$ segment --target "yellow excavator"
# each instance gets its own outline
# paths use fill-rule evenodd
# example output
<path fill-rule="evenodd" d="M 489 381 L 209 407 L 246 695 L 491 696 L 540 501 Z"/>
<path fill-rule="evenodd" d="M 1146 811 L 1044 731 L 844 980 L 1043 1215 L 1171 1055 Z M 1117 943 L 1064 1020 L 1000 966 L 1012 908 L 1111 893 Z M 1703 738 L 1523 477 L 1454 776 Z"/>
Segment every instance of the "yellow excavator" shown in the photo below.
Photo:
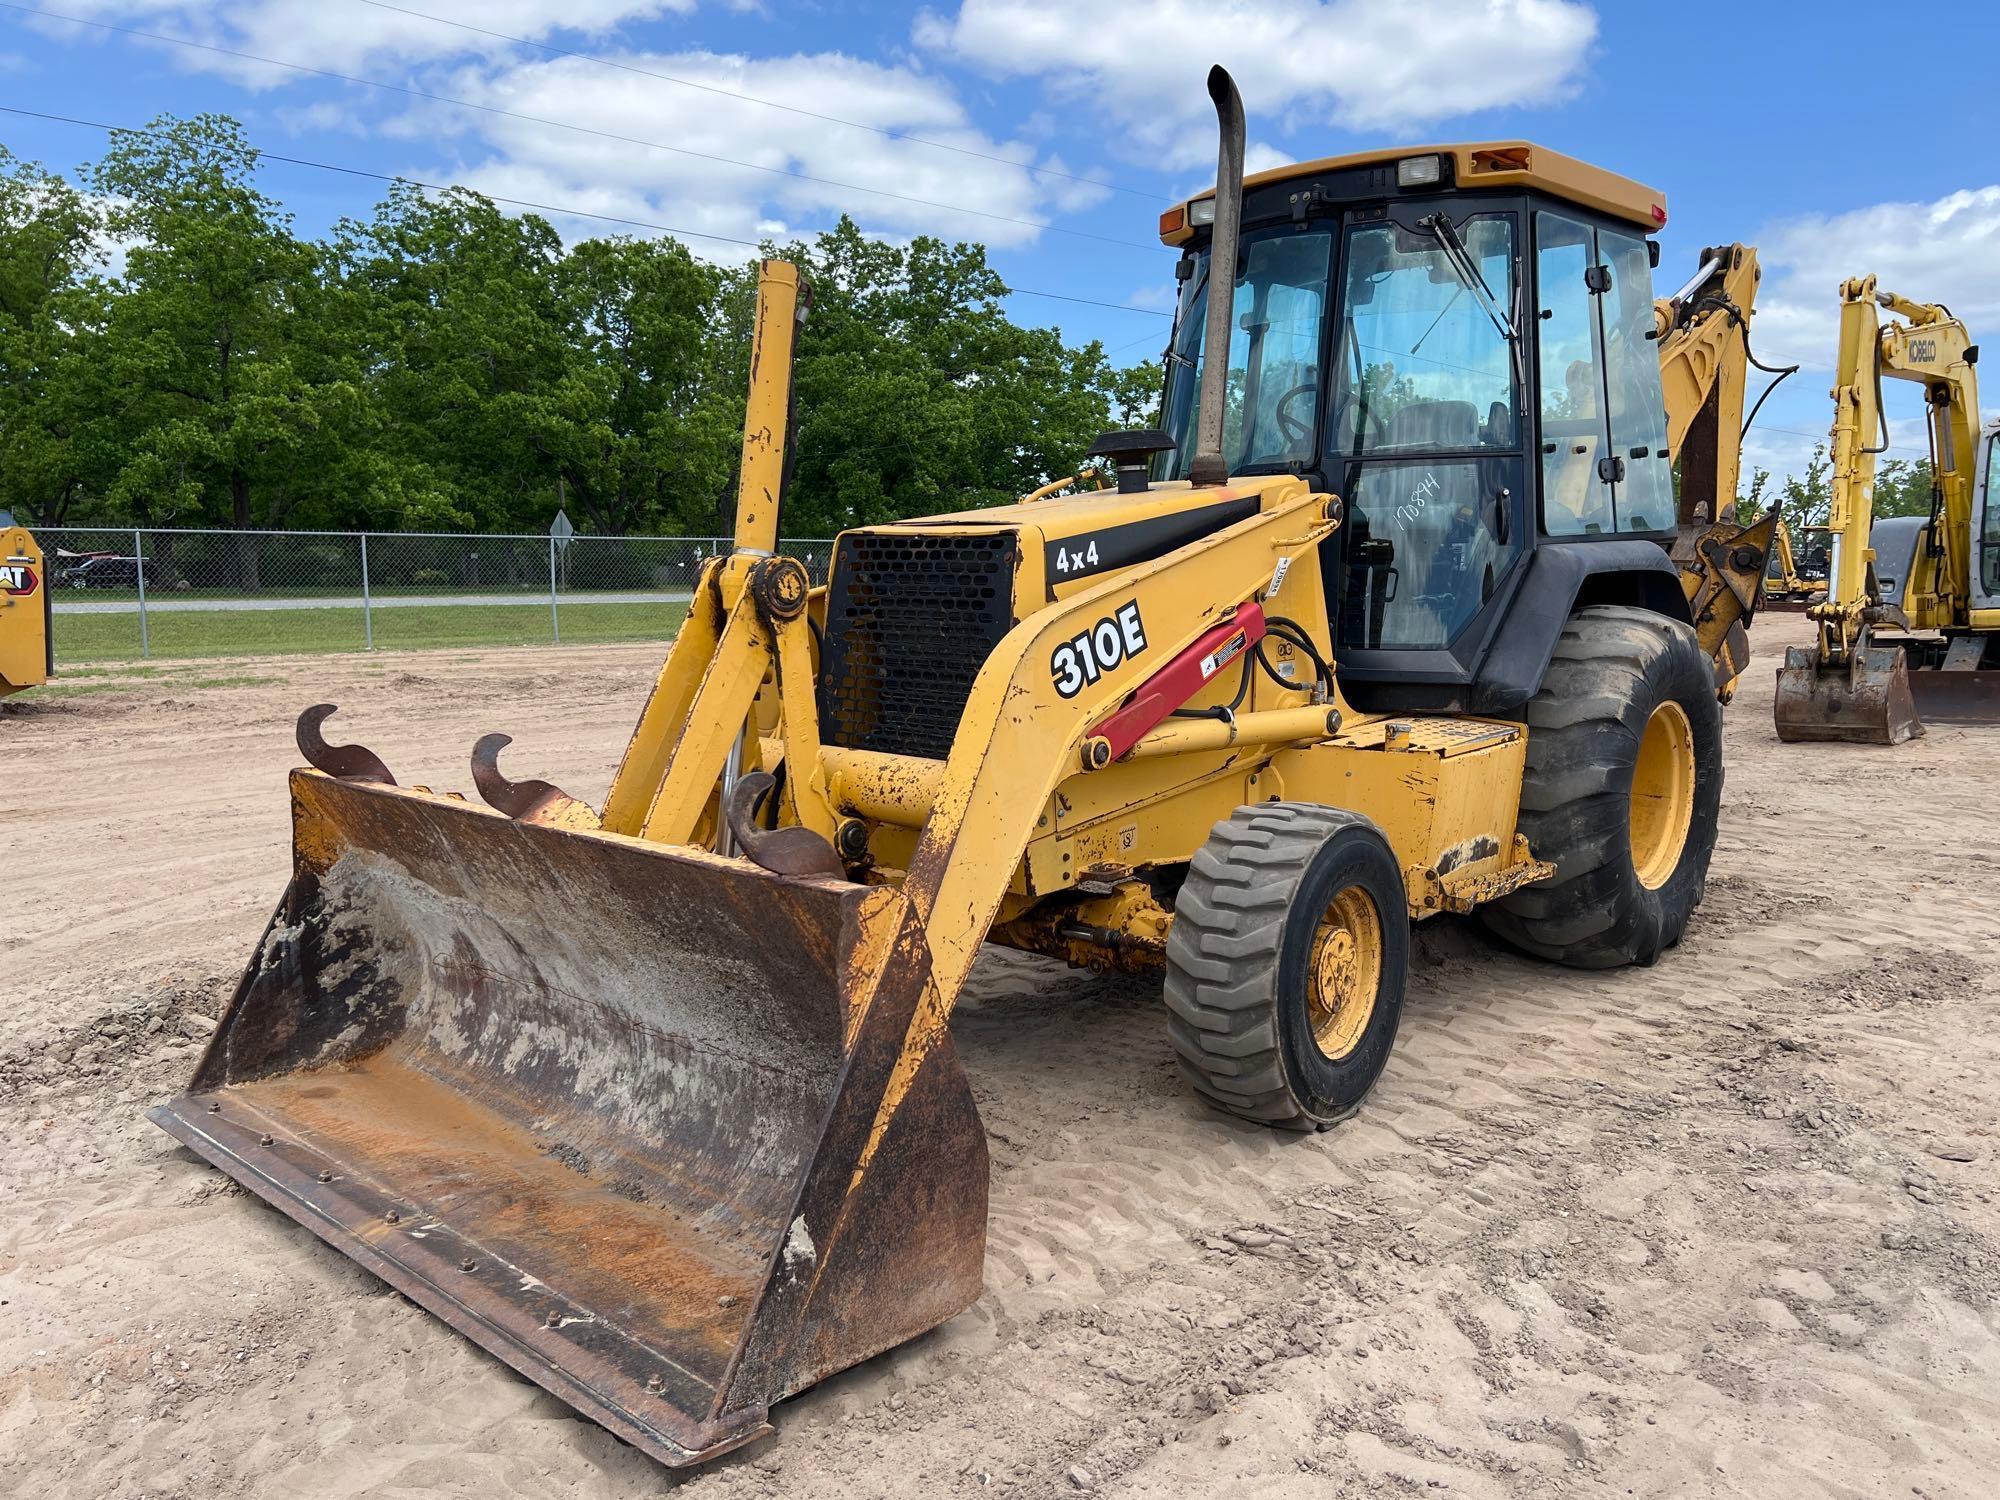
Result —
<path fill-rule="evenodd" d="M 11 512 L 0 511 L 0 699 L 44 683 L 54 670 L 51 593 L 43 554 L 29 530 L 17 524 Z"/>
<path fill-rule="evenodd" d="M 1811 563 L 1802 561 L 1794 547 L 1789 526 L 1780 513 L 1775 525 L 1760 609 L 1802 614 L 1811 604 L 1824 600 L 1826 587 L 1824 577 L 1811 572 Z"/>
<path fill-rule="evenodd" d="M 844 532 L 823 589 L 777 547 L 800 284 L 786 262 L 761 266 L 733 552 L 709 562 L 601 808 L 500 770 L 501 734 L 473 746 L 470 776 L 484 804 L 399 781 L 371 750 L 325 739 L 326 704 L 300 716 L 292 879 L 186 1092 L 152 1113 L 178 1140 L 580 1411 L 669 1465 L 695 1464 L 765 1433 L 776 1401 L 948 1319 L 980 1295 L 988 1190 L 987 1144 L 949 1021 L 983 942 L 1164 975 L 1163 1046 L 1217 1109 L 1286 1130 L 1324 1130 L 1357 1109 L 1382 1072 L 1397 1032 L 1414 921 L 1474 911 L 1519 949 L 1582 968 L 1652 963 L 1677 944 L 1702 893 L 1721 797 L 1720 697 L 1734 683 L 1770 536 L 1728 528 L 1742 390 L 1723 381 L 1755 257 L 1726 246 L 1680 296 L 1655 303 L 1651 275 L 1664 199 L 1644 186 L 1521 141 L 1380 151 L 1243 176 L 1244 118 L 1234 84 L 1217 68 L 1218 186 L 1162 217 L 1182 287 L 1160 430 L 1108 434 L 1095 445 L 1116 486 Z M 1690 493 L 1676 502 L 1670 429 L 1684 434 Z"/>
<path fill-rule="evenodd" d="M 1964 324 L 1946 309 L 1882 290 L 1871 275 L 1843 284 L 1832 434 L 1829 577 L 1825 599 L 1807 608 L 1819 637 L 1813 646 L 1790 648 L 1779 674 L 1774 713 L 1781 740 L 1897 744 L 1923 732 L 1924 721 L 1987 723 L 2000 718 L 2000 500 L 1995 494 L 1996 430 L 1981 430 L 1976 368 L 1978 350 Z M 1887 421 L 1881 395 L 1883 379 L 1911 380 L 1924 386 L 1934 483 L 1929 515 L 1876 520 L 1872 509 L 1876 457 L 1887 449 Z"/>

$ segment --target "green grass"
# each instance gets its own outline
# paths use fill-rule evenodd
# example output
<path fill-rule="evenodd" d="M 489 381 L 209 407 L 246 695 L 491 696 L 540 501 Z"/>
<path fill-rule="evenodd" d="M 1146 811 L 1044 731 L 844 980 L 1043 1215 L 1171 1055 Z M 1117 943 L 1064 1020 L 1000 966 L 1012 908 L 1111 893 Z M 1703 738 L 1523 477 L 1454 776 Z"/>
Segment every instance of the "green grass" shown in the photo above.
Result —
<path fill-rule="evenodd" d="M 246 611 L 179 611 L 149 616 L 150 653 L 157 658 L 199 658 L 246 655 L 315 654 L 363 650 L 363 615 L 353 608 Z M 550 644 L 551 630 L 547 604 L 415 606 L 378 610 L 374 616 L 376 649 L 399 650 Z M 568 604 L 561 611 L 562 641 L 578 644 L 632 640 L 669 641 L 685 613 L 683 604 Z M 60 615 L 55 619 L 57 665 L 140 658 L 138 616 L 112 614 Z"/>

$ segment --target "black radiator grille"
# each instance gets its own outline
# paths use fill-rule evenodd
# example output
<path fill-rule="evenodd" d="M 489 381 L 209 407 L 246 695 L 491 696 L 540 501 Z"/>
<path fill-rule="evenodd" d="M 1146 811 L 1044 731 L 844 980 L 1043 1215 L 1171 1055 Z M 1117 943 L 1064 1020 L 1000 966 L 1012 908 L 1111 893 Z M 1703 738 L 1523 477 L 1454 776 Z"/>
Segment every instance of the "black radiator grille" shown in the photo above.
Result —
<path fill-rule="evenodd" d="M 1014 532 L 941 536 L 858 531 L 840 539 L 831 580 L 819 704 L 822 739 L 832 745 L 941 760 L 947 758 L 976 674 L 1013 623 L 1013 590 L 1017 545 Z"/>

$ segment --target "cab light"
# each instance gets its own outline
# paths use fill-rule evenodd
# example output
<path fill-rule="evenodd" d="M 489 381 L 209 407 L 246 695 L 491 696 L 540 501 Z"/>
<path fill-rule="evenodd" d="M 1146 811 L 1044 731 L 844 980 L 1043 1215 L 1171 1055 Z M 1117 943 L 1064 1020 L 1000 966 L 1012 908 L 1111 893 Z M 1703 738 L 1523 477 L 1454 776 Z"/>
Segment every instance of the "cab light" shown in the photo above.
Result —
<path fill-rule="evenodd" d="M 1437 185 L 1441 179 L 1441 159 L 1436 154 L 1402 159 L 1397 163 L 1397 178 L 1399 187 L 1410 188 Z"/>
<path fill-rule="evenodd" d="M 1194 201 L 1187 205 L 1187 222 L 1193 226 L 1211 225 L 1215 222 L 1216 200 L 1212 197 Z"/>
<path fill-rule="evenodd" d="M 1159 232 L 1162 238 L 1180 233 L 1186 225 L 1186 205 L 1179 205 L 1162 213 L 1159 218 Z"/>

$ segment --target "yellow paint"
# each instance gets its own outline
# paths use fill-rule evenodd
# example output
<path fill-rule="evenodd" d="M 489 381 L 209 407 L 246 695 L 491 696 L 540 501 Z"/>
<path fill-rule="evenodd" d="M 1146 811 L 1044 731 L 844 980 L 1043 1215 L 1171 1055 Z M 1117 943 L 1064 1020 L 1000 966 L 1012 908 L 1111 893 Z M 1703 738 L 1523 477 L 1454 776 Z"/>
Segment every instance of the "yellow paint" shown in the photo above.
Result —
<path fill-rule="evenodd" d="M 1966 626 L 1971 587 L 1973 499 L 1979 457 L 1979 399 L 1973 341 L 1965 325 L 1940 306 L 1920 303 L 1880 289 L 1872 275 L 1844 283 L 1835 376 L 1829 528 L 1834 548 L 1826 602 L 1809 611 L 1820 624 L 1822 659 L 1840 663 L 1865 643 L 1864 611 L 1875 602 L 1900 607 L 1913 629 L 1941 629 Z M 1885 428 L 1880 396 L 1882 379 L 1910 380 L 1925 388 L 1941 503 L 1933 556 L 1920 547 L 1901 597 L 1878 601 L 1869 593 L 1875 471 Z M 1903 320 L 1883 324 L 1884 309 Z"/>
<path fill-rule="evenodd" d="M 1388 165 L 1408 158 L 1435 155 L 1451 160 L 1458 189 L 1505 189 L 1535 191 L 1614 216 L 1652 232 L 1666 223 L 1665 196 L 1657 190 L 1566 155 L 1522 140 L 1383 148 L 1308 161 L 1249 174 L 1244 179 L 1245 191 L 1364 167 Z M 1190 204 L 1215 197 L 1211 188 L 1161 218 L 1162 240 L 1169 245 L 1184 244 L 1196 235 L 1186 210 Z"/>
<path fill-rule="evenodd" d="M 49 579 L 42 550 L 25 527 L 11 526 L 0 530 L 0 699 L 43 683 L 49 674 Z"/>
<path fill-rule="evenodd" d="M 1643 731 L 1630 793 L 1629 836 L 1634 868 L 1640 883 L 1650 890 L 1664 885 L 1680 861 L 1692 823 L 1696 774 L 1692 727 L 1681 705 L 1668 700 L 1655 707 Z"/>
<path fill-rule="evenodd" d="M 1347 886 L 1337 892 L 1315 930 L 1309 958 L 1308 1015 L 1319 1051 L 1330 1060 L 1339 1061 L 1353 1052 L 1372 1018 L 1380 987 L 1383 959 L 1383 918 L 1370 895 L 1359 886 Z"/>
<path fill-rule="evenodd" d="M 767 260 L 760 264 L 751 359 L 751 372 L 741 453 L 735 535 L 736 551 L 768 555 L 776 549 L 779 521 L 779 502 L 788 434 L 794 339 L 798 316 L 799 275 L 795 266 L 780 260 Z"/>

